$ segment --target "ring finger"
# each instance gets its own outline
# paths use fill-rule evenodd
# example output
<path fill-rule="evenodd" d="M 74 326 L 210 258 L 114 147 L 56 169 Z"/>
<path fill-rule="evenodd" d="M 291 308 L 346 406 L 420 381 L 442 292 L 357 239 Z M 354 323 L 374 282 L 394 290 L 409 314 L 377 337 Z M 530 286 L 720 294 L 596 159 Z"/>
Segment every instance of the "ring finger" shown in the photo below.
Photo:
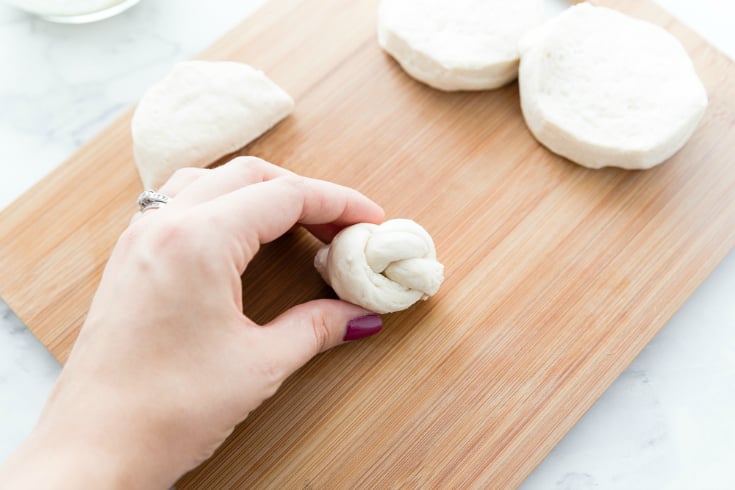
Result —
<path fill-rule="evenodd" d="M 165 195 L 170 199 L 174 198 L 182 190 L 211 171 L 209 169 L 188 167 L 177 170 L 163 185 L 158 192 Z M 139 210 L 132 217 L 130 223 L 133 223 L 142 217 L 143 212 Z"/>

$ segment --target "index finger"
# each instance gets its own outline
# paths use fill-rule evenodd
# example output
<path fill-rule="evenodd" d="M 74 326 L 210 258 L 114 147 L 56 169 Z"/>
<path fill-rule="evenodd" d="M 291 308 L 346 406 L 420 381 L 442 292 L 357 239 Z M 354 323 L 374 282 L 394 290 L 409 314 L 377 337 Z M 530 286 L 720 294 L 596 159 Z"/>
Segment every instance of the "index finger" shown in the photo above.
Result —
<path fill-rule="evenodd" d="M 329 224 L 341 227 L 361 222 L 382 222 L 385 214 L 380 206 L 356 190 L 330 182 L 293 175 L 281 177 L 268 181 L 251 185 L 231 192 L 202 205 L 206 207 L 206 215 L 215 221 L 220 228 L 233 237 L 246 253 L 246 263 L 241 265 L 241 270 L 257 251 L 260 244 L 270 242 L 281 236 L 298 223 L 308 226 Z"/>

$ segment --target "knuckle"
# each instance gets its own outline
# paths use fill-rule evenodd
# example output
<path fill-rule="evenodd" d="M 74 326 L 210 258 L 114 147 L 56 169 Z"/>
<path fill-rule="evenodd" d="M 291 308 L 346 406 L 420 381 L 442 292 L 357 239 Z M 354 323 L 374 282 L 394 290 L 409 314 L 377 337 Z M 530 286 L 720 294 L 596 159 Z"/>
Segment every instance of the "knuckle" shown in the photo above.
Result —
<path fill-rule="evenodd" d="M 242 155 L 236 157 L 230 161 L 230 164 L 234 164 L 251 165 L 263 163 L 266 161 L 258 157 L 249 155 Z"/>
<path fill-rule="evenodd" d="M 243 156 L 232 160 L 228 165 L 234 170 L 235 178 L 237 179 L 239 186 L 244 187 L 258 181 L 262 180 L 263 176 L 266 172 L 265 168 L 268 164 L 259 158 L 247 156 Z"/>
<path fill-rule="evenodd" d="M 174 243 L 179 244 L 188 242 L 191 226 L 188 221 L 177 217 L 169 217 L 168 219 L 159 221 L 155 227 L 151 227 L 151 231 L 152 239 L 156 242 L 155 245 L 164 245 Z"/>
<path fill-rule="evenodd" d="M 294 199 L 303 198 L 307 193 L 307 178 L 297 175 L 286 175 L 277 178 L 280 183 L 288 192 L 290 198 Z"/>
<path fill-rule="evenodd" d="M 259 355 L 255 357 L 256 362 L 251 363 L 249 368 L 255 379 L 259 380 L 263 398 L 267 398 L 273 395 L 278 389 L 289 374 L 282 358 L 278 356 L 266 355 Z M 249 335 L 252 335 L 248 341 L 241 345 L 259 345 L 268 344 L 268 332 L 264 329 L 248 329 Z"/>
<path fill-rule="evenodd" d="M 303 188 L 307 183 L 307 178 L 296 174 L 290 175 L 285 175 L 280 178 L 283 182 L 287 184 L 296 188 Z"/>
<path fill-rule="evenodd" d="M 205 169 L 201 169 L 192 167 L 186 167 L 184 168 L 177 169 L 169 180 L 169 182 L 175 180 L 187 180 L 195 177 L 199 175 Z"/>
<path fill-rule="evenodd" d="M 261 378 L 264 382 L 265 397 L 268 398 L 277 392 L 283 381 L 284 377 L 283 370 L 273 362 L 267 362 L 262 365 L 259 373 Z"/>
<path fill-rule="evenodd" d="M 207 254 L 206 247 L 209 242 L 206 237 L 211 235 L 206 228 L 206 224 L 201 223 L 191 215 L 169 215 L 147 228 L 144 233 L 145 238 L 143 246 L 149 250 L 156 250 L 156 256 L 162 259 L 169 259 L 177 263 L 185 263 L 200 262 Z"/>
<path fill-rule="evenodd" d="M 243 171 L 250 171 L 261 167 L 267 164 L 265 161 L 257 157 L 251 156 L 239 156 L 229 162 L 228 165 L 236 167 Z"/>
<path fill-rule="evenodd" d="M 129 250 L 135 246 L 140 241 L 141 237 L 145 231 L 145 227 L 142 226 L 141 222 L 138 218 L 130 224 L 123 232 L 120 236 L 117 243 L 117 247 L 125 251 Z"/>
<path fill-rule="evenodd" d="M 329 320 L 324 312 L 319 310 L 311 312 L 311 327 L 313 332 L 313 336 L 315 344 L 315 351 L 320 352 L 325 349 L 329 342 L 330 335 Z"/>
<path fill-rule="evenodd" d="M 229 270 L 225 261 L 210 260 L 212 256 L 222 256 L 222 246 L 210 224 L 196 215 L 189 214 L 169 213 L 138 220 L 128 227 L 121 235 L 113 253 L 117 262 L 125 263 L 133 270 L 138 270 L 150 274 L 154 270 L 167 272 L 159 277 L 152 275 L 150 281 L 168 281 L 175 277 L 181 277 L 182 273 L 199 275 L 203 278 L 220 277 Z M 150 211 L 150 213 L 162 213 L 162 211 Z"/>
<path fill-rule="evenodd" d="M 121 235 L 118 242 L 126 245 L 159 246 L 164 246 L 173 242 L 185 242 L 191 232 L 193 225 L 191 219 L 184 219 L 183 217 L 174 215 L 166 215 L 165 218 L 162 216 L 152 216 L 145 219 L 138 219 L 131 223 Z M 154 213 L 159 213 L 162 211 L 156 210 L 147 212 Z"/>
<path fill-rule="evenodd" d="M 277 178 L 275 184 L 279 186 L 279 203 L 286 211 L 291 212 L 296 211 L 300 222 L 306 212 L 307 198 L 309 194 L 308 183 L 308 179 L 302 176 L 296 175 L 286 175 Z"/>

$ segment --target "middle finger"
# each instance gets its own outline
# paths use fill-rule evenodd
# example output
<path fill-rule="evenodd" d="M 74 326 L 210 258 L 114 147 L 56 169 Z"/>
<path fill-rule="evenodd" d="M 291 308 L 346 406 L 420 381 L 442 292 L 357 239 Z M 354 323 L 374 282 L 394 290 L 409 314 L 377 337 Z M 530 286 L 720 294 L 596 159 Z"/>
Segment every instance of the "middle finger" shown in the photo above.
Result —
<path fill-rule="evenodd" d="M 246 186 L 274 179 L 281 176 L 292 175 L 292 172 L 255 157 L 239 157 L 210 171 L 180 191 L 175 200 L 172 200 L 169 206 L 176 207 L 188 207 L 206 202 Z"/>

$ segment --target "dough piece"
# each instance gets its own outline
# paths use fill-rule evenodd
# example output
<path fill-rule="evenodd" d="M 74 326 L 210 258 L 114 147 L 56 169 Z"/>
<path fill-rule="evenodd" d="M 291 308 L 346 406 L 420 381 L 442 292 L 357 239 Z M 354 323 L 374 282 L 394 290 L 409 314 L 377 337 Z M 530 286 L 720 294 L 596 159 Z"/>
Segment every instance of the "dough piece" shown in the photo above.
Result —
<path fill-rule="evenodd" d="M 406 72 L 418 80 L 438 89 L 450 91 L 459 90 L 479 90 L 497 88 L 517 78 L 519 54 L 517 46 L 520 38 L 525 32 L 541 23 L 543 19 L 543 0 L 382 0 L 379 7 L 378 24 L 378 37 L 381 47 L 398 61 Z"/>
<path fill-rule="evenodd" d="M 323 278 L 335 291 L 340 298 L 377 313 L 388 313 L 403 310 L 420 300 L 426 300 L 437 292 L 443 280 L 443 265 L 436 260 L 436 251 L 432 238 L 420 225 L 409 219 L 393 219 L 378 225 L 366 223 L 357 224 L 344 229 L 334 239 L 331 244 L 319 249 L 314 262 L 316 268 Z"/>
<path fill-rule="evenodd" d="M 633 169 L 646 169 L 665 161 L 681 148 L 692 135 L 707 106 L 707 94 L 686 52 L 677 39 L 662 28 L 606 8 L 581 4 L 571 8 L 523 38 L 520 45 L 521 57 L 519 80 L 522 109 L 527 125 L 538 141 L 554 152 L 586 167 L 595 168 L 611 166 Z"/>
<path fill-rule="evenodd" d="M 145 188 L 156 189 L 166 181 L 177 169 L 185 167 L 205 167 L 219 158 L 244 146 L 265 132 L 290 113 L 295 105 L 293 99 L 262 72 L 242 63 L 224 62 L 189 61 L 176 65 L 168 76 L 154 85 L 145 93 L 136 110 L 132 120 L 132 132 L 135 159 Z"/>

